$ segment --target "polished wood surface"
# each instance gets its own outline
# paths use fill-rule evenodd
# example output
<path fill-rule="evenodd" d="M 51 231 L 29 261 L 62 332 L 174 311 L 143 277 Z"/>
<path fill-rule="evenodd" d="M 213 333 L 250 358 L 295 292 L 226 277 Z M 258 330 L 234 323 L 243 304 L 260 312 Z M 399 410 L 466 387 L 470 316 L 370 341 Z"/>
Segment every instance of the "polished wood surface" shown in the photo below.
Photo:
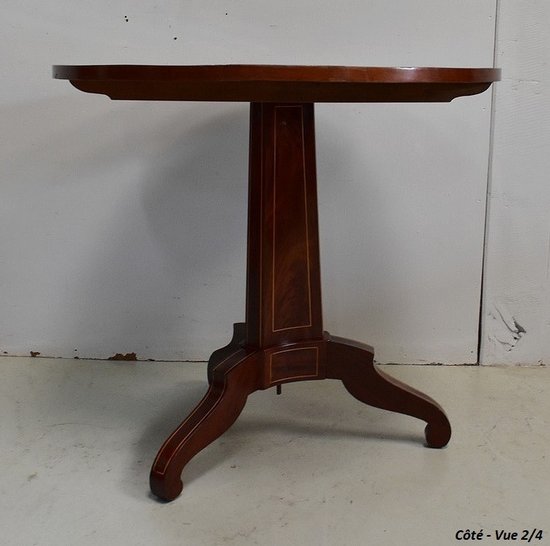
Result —
<path fill-rule="evenodd" d="M 151 490 L 161 499 L 174 500 L 182 490 L 181 474 L 187 462 L 227 430 L 238 417 L 251 393 L 294 381 L 332 379 L 340 380 L 351 395 L 365 404 L 409 415 L 424 421 L 426 446 L 440 448 L 447 444 L 451 435 L 450 423 L 441 407 L 431 398 L 381 372 L 374 364 L 374 350 L 369 346 L 323 332 L 322 322 L 314 124 L 314 102 L 371 102 L 448 101 L 457 96 L 479 93 L 500 77 L 499 69 L 450 68 L 303 67 L 252 65 L 214 66 L 153 66 L 108 65 L 104 66 L 54 66 L 54 77 L 67 80 L 83 91 L 106 94 L 115 99 L 250 101 L 248 238 L 246 321 L 234 325 L 234 336 L 227 346 L 213 352 L 208 364 L 208 388 L 205 396 L 162 445 L 152 466 L 150 477 Z"/>
<path fill-rule="evenodd" d="M 168 100 L 278 102 L 445 102 L 460 96 L 477 94 L 485 90 L 494 81 L 500 79 L 500 70 L 491 68 L 382 67 L 247 65 L 166 66 L 137 65 L 55 65 L 53 69 L 53 78 L 70 80 L 75 87 L 85 92 L 105 94 L 113 99 L 126 100 Z"/>
<path fill-rule="evenodd" d="M 317 208 L 314 121 L 313 104 L 276 104 L 252 103 L 250 120 L 249 201 L 247 299 L 247 344 L 265 348 L 301 340 L 322 338 L 322 320 Z"/>

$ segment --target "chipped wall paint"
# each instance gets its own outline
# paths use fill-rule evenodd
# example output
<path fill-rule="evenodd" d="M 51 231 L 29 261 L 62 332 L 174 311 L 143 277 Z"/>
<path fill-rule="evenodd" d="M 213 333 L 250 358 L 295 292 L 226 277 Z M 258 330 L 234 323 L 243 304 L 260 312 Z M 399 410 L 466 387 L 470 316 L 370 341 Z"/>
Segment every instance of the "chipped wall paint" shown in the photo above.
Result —
<path fill-rule="evenodd" d="M 500 1 L 496 50 L 496 61 L 503 71 L 503 80 L 495 89 L 493 154 L 489 196 L 484 293 L 480 354 L 481 364 L 515 364 L 528 365 L 547 364 L 550 360 L 550 174 L 550 3 L 546 0 L 512 1 Z"/>

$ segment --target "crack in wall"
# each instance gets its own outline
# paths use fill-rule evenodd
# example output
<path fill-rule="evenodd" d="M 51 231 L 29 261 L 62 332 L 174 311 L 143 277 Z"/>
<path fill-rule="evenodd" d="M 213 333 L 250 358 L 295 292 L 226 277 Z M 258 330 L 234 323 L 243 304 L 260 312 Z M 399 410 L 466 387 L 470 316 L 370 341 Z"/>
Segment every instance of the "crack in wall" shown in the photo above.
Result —
<path fill-rule="evenodd" d="M 488 314 L 490 320 L 489 325 L 490 325 L 488 339 L 496 345 L 498 345 L 506 351 L 511 352 L 525 335 L 527 331 L 516 319 L 504 305 L 500 304 L 493 304 Z"/>

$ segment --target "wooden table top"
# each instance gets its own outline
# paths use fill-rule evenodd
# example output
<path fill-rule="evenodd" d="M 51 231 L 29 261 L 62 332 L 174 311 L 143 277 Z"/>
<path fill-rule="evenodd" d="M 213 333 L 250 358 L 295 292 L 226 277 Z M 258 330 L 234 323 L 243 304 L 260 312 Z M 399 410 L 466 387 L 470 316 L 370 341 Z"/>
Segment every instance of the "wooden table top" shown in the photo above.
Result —
<path fill-rule="evenodd" d="M 500 69 L 490 68 L 382 67 L 308 66 L 266 65 L 214 65 L 192 66 L 150 65 L 55 65 L 53 69 L 53 78 L 70 80 L 75 87 L 86 92 L 104 94 L 115 100 L 179 100 L 202 101 L 287 102 L 447 102 L 456 97 L 480 93 L 500 78 Z"/>

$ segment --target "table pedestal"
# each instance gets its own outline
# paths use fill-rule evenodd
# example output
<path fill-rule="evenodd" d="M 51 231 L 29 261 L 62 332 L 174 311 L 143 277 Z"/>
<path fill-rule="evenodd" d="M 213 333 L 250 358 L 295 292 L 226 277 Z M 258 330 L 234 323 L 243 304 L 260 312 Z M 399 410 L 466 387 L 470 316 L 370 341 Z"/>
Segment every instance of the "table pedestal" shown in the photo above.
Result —
<path fill-rule="evenodd" d="M 165 500 L 175 499 L 182 490 L 181 471 L 191 458 L 226 431 L 234 422 L 242 410 L 249 394 L 288 382 L 319 379 L 339 379 L 354 397 L 369 405 L 413 416 L 426 422 L 425 434 L 427 446 L 439 448 L 447 445 L 451 434 L 449 421 L 440 406 L 429 397 L 379 371 L 373 364 L 373 348 L 356 342 L 331 336 L 322 329 L 313 103 L 251 103 L 246 322 L 234 325 L 234 337 L 227 346 L 214 352 L 208 363 L 208 389 L 203 399 L 163 444 L 154 462 L 149 479 L 154 494 Z"/>

